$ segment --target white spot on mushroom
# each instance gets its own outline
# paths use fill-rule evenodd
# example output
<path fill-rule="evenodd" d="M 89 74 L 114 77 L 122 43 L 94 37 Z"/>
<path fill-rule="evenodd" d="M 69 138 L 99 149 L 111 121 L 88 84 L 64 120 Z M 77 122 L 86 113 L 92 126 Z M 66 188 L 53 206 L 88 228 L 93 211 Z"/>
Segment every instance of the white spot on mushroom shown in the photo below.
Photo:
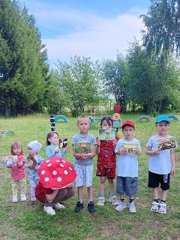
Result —
<path fill-rule="evenodd" d="M 51 173 L 54 175 L 58 174 L 57 173 L 57 171 L 55 170 Z"/>
<path fill-rule="evenodd" d="M 45 170 L 42 170 L 41 173 L 43 176 L 45 174 Z"/>
<path fill-rule="evenodd" d="M 51 163 L 47 165 L 49 166 L 47 167 L 51 167 Z"/>
<path fill-rule="evenodd" d="M 70 166 L 69 169 L 70 170 L 72 171 L 72 168 Z"/>
<path fill-rule="evenodd" d="M 68 173 L 67 169 L 66 171 L 65 169 L 64 174 L 67 175 Z"/>
<path fill-rule="evenodd" d="M 64 167 L 64 165 L 62 164 L 60 164 L 60 167 Z"/>
<path fill-rule="evenodd" d="M 47 182 L 49 181 L 49 177 L 47 177 L 44 179 L 46 183 Z"/>
<path fill-rule="evenodd" d="M 62 180 L 61 176 L 60 178 L 59 176 L 57 179 L 58 182 L 61 182 Z"/>

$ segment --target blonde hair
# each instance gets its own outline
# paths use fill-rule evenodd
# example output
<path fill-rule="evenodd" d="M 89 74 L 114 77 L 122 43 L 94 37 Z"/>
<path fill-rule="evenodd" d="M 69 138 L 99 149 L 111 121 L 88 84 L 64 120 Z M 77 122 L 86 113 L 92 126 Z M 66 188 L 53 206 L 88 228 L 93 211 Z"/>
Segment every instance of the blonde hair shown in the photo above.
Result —
<path fill-rule="evenodd" d="M 79 120 L 85 118 L 87 118 L 89 121 L 89 117 L 85 115 L 80 115 L 77 119 L 77 126 L 79 124 Z"/>
<path fill-rule="evenodd" d="M 22 144 L 20 142 L 16 141 L 12 143 L 11 146 L 11 154 L 14 155 L 15 155 L 13 151 L 14 148 L 16 147 L 20 147 L 21 149 L 21 154 L 23 154 Z"/>

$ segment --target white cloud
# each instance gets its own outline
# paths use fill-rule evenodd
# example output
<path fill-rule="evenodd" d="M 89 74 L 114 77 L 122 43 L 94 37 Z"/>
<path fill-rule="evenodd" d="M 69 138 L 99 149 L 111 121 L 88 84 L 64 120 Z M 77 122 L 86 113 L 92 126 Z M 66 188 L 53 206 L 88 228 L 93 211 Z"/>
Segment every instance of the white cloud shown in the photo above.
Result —
<path fill-rule="evenodd" d="M 118 52 L 125 54 L 130 42 L 133 42 L 135 38 L 139 40 L 141 39 L 141 35 L 140 31 L 145 28 L 144 27 L 141 20 L 138 16 L 131 12 L 121 15 L 120 15 L 113 19 L 107 19 L 97 18 L 95 19 L 91 18 L 91 25 L 88 25 L 86 29 L 77 31 L 67 35 L 61 36 L 54 38 L 43 39 L 43 42 L 47 45 L 49 59 L 51 63 L 54 62 L 56 63 L 58 58 L 61 61 L 67 61 L 71 58 L 69 57 L 77 55 L 87 57 L 91 57 L 92 60 L 100 60 L 110 58 L 115 58 Z"/>

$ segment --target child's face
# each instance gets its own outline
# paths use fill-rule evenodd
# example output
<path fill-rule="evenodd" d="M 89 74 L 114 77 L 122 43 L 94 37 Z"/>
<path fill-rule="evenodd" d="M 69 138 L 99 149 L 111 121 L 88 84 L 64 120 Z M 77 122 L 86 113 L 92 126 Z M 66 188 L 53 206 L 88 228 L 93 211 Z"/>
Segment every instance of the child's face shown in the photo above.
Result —
<path fill-rule="evenodd" d="M 48 141 L 51 143 L 49 144 L 56 146 L 54 145 L 59 145 L 59 136 L 55 133 L 51 136 L 53 137 L 48 138 Z"/>
<path fill-rule="evenodd" d="M 170 126 L 168 122 L 164 121 L 158 123 L 157 122 L 156 127 L 158 134 L 163 136 L 167 135 L 168 131 Z"/>
<path fill-rule="evenodd" d="M 104 129 L 111 129 L 112 127 L 112 123 L 110 122 L 108 123 L 105 119 L 102 123 L 101 128 Z"/>
<path fill-rule="evenodd" d="M 37 155 L 37 153 L 30 148 L 28 146 L 28 153 L 32 155 L 33 156 Z"/>
<path fill-rule="evenodd" d="M 78 126 L 80 130 L 80 133 L 86 134 L 87 133 L 90 126 L 89 122 L 89 118 L 80 118 L 78 121 Z"/>
<path fill-rule="evenodd" d="M 19 146 L 14 146 L 13 149 L 13 153 L 16 155 L 20 155 L 22 151 L 22 148 Z"/>
<path fill-rule="evenodd" d="M 127 126 L 129 125 L 125 126 L 124 127 L 122 131 L 124 136 L 126 140 L 132 140 L 132 139 L 134 135 L 135 129 L 131 126 Z"/>

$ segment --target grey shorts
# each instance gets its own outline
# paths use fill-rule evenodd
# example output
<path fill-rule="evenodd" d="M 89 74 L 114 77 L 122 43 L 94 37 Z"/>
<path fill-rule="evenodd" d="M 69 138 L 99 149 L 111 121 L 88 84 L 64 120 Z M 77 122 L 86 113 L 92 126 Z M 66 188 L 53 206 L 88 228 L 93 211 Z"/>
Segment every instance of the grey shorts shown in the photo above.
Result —
<path fill-rule="evenodd" d="M 75 183 L 76 183 L 76 187 L 80 187 L 84 186 L 88 187 L 92 186 L 93 180 L 93 165 L 87 166 L 83 166 L 76 164 L 75 163 L 74 167 L 77 174 L 77 177 Z"/>
<path fill-rule="evenodd" d="M 117 194 L 125 194 L 127 196 L 133 196 L 137 193 L 138 189 L 138 178 L 136 177 L 123 177 L 117 176 L 116 189 Z"/>

